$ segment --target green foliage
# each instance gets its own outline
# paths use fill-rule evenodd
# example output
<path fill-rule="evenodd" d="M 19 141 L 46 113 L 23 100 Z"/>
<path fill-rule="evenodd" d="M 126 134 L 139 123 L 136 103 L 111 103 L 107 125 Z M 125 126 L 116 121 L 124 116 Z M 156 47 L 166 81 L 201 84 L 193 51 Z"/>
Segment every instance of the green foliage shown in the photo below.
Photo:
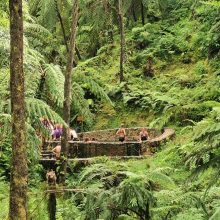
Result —
<path fill-rule="evenodd" d="M 7 184 L 4 180 L 5 179 L 1 177 L 0 180 L 0 207 L 2 211 L 0 213 L 0 218 L 2 219 L 6 219 L 8 215 L 8 209 L 9 199 L 8 195 L 9 191 L 9 188 Z"/>
<path fill-rule="evenodd" d="M 0 26 L 0 39 L 1 37 L 0 46 L 0 64 L 1 68 L 6 67 L 8 64 L 9 48 L 8 39 L 9 41 L 9 33 L 7 29 L 3 27 Z"/>
<path fill-rule="evenodd" d="M 139 161 L 122 162 L 110 161 L 107 160 L 102 162 L 97 162 L 83 169 L 80 174 L 75 176 L 76 180 L 68 182 L 73 186 L 88 187 L 82 203 L 83 212 L 86 219 L 95 219 L 97 218 L 112 219 L 113 216 L 118 217 L 122 215 L 137 217 L 143 217 L 147 212 L 150 216 L 151 214 L 150 208 L 155 205 L 155 198 L 153 194 L 156 191 L 166 188 L 166 189 L 175 187 L 173 180 L 169 177 L 160 169 L 154 169 L 150 170 L 146 168 L 139 169 L 143 162 L 144 164 L 148 161 L 139 162 Z M 78 195 L 72 199 L 75 200 L 82 198 Z M 129 170 L 134 170 L 134 172 L 128 171 Z"/>
<path fill-rule="evenodd" d="M 200 2 L 207 5 L 208 5 L 220 7 L 220 3 L 216 1 L 207 2 L 203 1 Z"/>
<path fill-rule="evenodd" d="M 187 156 L 187 163 L 191 164 L 191 166 L 196 169 L 195 170 L 194 174 L 197 175 L 202 171 L 206 170 L 211 167 L 215 167 L 218 163 L 219 157 L 219 152 L 218 148 L 220 143 L 219 140 L 219 124 L 218 119 L 219 107 L 215 107 L 210 113 L 209 117 L 206 118 L 197 124 L 194 129 L 195 130 L 194 135 L 194 142 L 195 146 L 191 150 Z M 214 177 L 210 179 L 210 185 L 207 187 L 211 187 L 218 179 L 219 172 L 217 169 L 215 173 L 213 176 Z"/>
<path fill-rule="evenodd" d="M 59 66 L 55 66 L 51 64 L 46 64 L 45 69 L 45 97 L 49 102 L 49 100 L 53 102 L 57 107 L 62 108 L 64 99 L 64 76 Z"/>
<path fill-rule="evenodd" d="M 220 210 L 219 207 L 211 217 L 210 220 L 218 220 L 216 219 L 220 218 Z"/>
<path fill-rule="evenodd" d="M 80 168 L 79 164 L 72 168 L 74 174 L 69 174 L 67 182 L 68 187 L 85 188 L 86 191 L 57 197 L 57 219 L 90 219 L 149 219 L 149 215 L 153 219 L 219 219 L 219 151 L 220 139 L 219 108 L 220 85 L 219 72 L 220 64 L 219 59 L 220 43 L 219 3 L 215 1 L 169 0 L 151 0 L 123 1 L 123 15 L 125 19 L 126 43 L 125 82 L 118 84 L 117 79 L 119 68 L 119 44 L 117 6 L 118 2 L 113 0 L 87 1 L 80 2 L 80 17 L 77 38 L 77 45 L 82 57 L 73 71 L 72 86 L 71 124 L 74 124 L 76 116 L 83 116 L 86 127 L 101 128 L 118 127 L 123 120 L 128 126 L 142 125 L 157 128 L 172 126 L 176 128 L 176 138 L 161 146 L 156 155 L 148 160 L 115 162 L 102 158 L 86 167 Z M 30 184 L 31 190 L 29 196 L 30 219 L 47 219 L 46 203 L 48 199 L 41 193 L 45 188 L 36 189 L 42 180 L 43 172 L 42 167 L 36 164 L 39 157 L 40 141 L 36 133 L 46 136 L 48 132 L 40 122 L 40 118 L 45 117 L 55 122 L 64 124 L 61 115 L 64 98 L 64 78 L 66 59 L 65 40 L 70 41 L 70 25 L 71 1 L 33 0 L 24 3 L 24 61 L 27 119 L 27 131 Z M 0 150 L 0 175 L 9 179 L 11 148 L 11 140 L 9 92 L 10 77 L 9 72 L 9 51 L 10 47 L 8 1 L 0 3 Z M 7 218 L 7 183 L 0 179 L 0 203 L 1 209 L 0 218 Z M 153 77 L 145 77 L 144 74 L 149 68 L 150 59 Z M 62 18 L 66 35 L 65 39 L 58 15 L 58 11 Z M 140 22 L 144 17 L 145 25 Z M 190 181 L 185 181 L 192 174 Z M 143 5 L 144 15 L 141 10 Z"/>

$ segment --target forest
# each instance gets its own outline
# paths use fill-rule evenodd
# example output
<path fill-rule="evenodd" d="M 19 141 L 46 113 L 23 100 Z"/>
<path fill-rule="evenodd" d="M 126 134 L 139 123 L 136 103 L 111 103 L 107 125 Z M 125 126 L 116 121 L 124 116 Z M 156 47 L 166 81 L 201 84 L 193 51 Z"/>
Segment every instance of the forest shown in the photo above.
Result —
<path fill-rule="evenodd" d="M 20 220 L 99 220 L 220 220 L 220 148 L 220 81 L 220 1 L 207 0 L 24 0 L 0 0 L 0 219 Z M 70 128 L 74 128 L 83 138 L 92 131 L 98 140 L 98 150 L 109 149 L 106 153 L 90 158 L 69 158 L 69 151 L 75 142 L 78 150 L 94 144 L 85 140 L 68 142 Z M 42 159 L 42 151 L 45 143 L 61 143 L 61 159 Z M 146 141 L 150 154 L 142 154 L 143 142 L 131 138 L 131 130 L 147 127 L 150 139 Z M 43 121 L 63 125 L 62 138 L 58 142 L 51 140 L 51 136 Z M 124 127 L 127 135 L 124 142 L 112 142 L 102 131 L 116 132 L 119 127 Z M 113 149 L 131 149 L 125 157 L 110 157 Z M 163 133 L 168 128 L 176 134 L 166 138 L 151 137 L 155 133 Z M 50 161 L 54 161 L 52 168 L 56 174 L 51 186 L 48 181 Z M 132 145 L 141 147 L 137 157 L 132 154 Z"/>

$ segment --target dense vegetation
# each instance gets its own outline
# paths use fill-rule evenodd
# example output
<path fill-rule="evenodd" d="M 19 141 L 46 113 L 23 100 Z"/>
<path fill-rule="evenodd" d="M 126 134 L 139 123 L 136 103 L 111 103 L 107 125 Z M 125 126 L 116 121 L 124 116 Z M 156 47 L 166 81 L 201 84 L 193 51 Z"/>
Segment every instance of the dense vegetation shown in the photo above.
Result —
<path fill-rule="evenodd" d="M 220 5 L 218 1 L 176 0 L 123 0 L 121 5 L 125 30 L 125 61 L 123 67 L 124 80 L 120 80 L 120 53 L 121 49 L 118 1 L 110 0 L 80 0 L 78 28 L 76 43 L 76 52 L 72 82 L 71 126 L 75 127 L 77 116 L 84 116 L 84 130 L 115 128 L 123 122 L 127 127 L 144 126 L 159 128 L 167 126 L 175 128 L 176 136 L 174 140 L 160 146 L 155 155 L 148 159 L 125 161 L 111 161 L 106 158 L 99 158 L 87 166 L 80 164 L 69 164 L 71 170 L 66 181 L 67 187 L 85 189 L 80 193 L 57 194 L 57 219 L 187 219 L 220 219 L 220 188 L 219 182 L 220 152 L 218 148 L 220 144 L 220 60 Z M 48 195 L 44 193 L 46 188 L 45 171 L 38 163 L 41 141 L 38 136 L 39 132 L 48 135 L 40 121 L 44 115 L 53 121 L 65 124 L 62 118 L 62 109 L 64 98 L 64 75 L 69 47 L 72 3 L 68 0 L 32 0 L 23 2 L 24 24 L 24 46 L 25 99 L 27 116 L 29 172 L 29 214 L 31 219 L 48 219 L 47 205 Z M 0 171 L 0 214 L 0 219 L 5 219 L 8 214 L 8 189 L 10 173 L 11 143 L 11 112 L 9 86 L 9 11 L 8 1 L 1 1 L 0 6 Z"/>

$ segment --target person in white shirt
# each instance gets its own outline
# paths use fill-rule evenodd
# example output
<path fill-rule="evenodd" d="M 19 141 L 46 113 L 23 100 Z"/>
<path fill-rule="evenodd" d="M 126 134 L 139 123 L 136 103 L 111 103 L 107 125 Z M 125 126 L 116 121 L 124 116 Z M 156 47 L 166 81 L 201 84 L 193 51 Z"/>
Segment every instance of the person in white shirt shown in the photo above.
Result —
<path fill-rule="evenodd" d="M 74 129 L 70 129 L 70 139 L 74 141 L 77 141 L 78 140 L 78 136 L 75 130 Z"/>

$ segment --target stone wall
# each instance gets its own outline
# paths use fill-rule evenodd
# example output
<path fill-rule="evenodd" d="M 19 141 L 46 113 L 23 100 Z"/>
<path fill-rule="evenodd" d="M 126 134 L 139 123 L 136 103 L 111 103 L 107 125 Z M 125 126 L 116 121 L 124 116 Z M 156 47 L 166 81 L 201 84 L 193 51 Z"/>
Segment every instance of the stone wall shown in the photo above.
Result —
<path fill-rule="evenodd" d="M 119 142 L 117 136 L 115 135 L 118 129 L 113 129 L 97 131 L 88 132 L 80 133 L 79 137 L 81 141 L 69 141 L 69 153 L 68 158 L 87 158 L 99 156 L 139 156 L 139 155 L 151 153 L 151 147 L 157 147 L 161 141 L 164 141 L 172 137 L 175 133 L 174 129 L 165 128 L 162 133 L 154 129 L 148 129 L 148 134 L 149 132 L 150 139 L 146 141 L 139 143 L 139 135 L 141 128 L 127 128 L 125 133 L 127 133 L 125 142 Z M 57 145 L 61 143 L 58 141 L 49 141 L 45 143 L 43 150 L 50 151 Z M 94 138 L 98 141 L 89 141 L 87 142 L 83 141 L 87 138 L 91 139 Z"/>
<path fill-rule="evenodd" d="M 137 156 L 141 155 L 141 143 L 133 142 L 128 142 L 124 143 L 118 142 L 90 142 L 92 143 L 79 141 L 79 142 L 70 141 L 69 144 L 69 153 L 68 157 L 71 158 L 84 158 L 102 156 Z M 46 150 L 49 151 L 53 149 L 56 145 L 61 144 L 58 142 L 47 142 L 47 145 Z"/>
<path fill-rule="evenodd" d="M 90 143 L 80 142 L 76 143 L 72 142 L 73 143 L 70 143 L 69 153 L 69 157 L 71 158 L 75 157 L 80 158 L 84 158 L 102 156 L 138 156 L 142 153 L 140 152 L 141 148 L 140 143 L 114 143 L 110 142 L 102 143 L 99 142 L 95 143 Z"/>
<path fill-rule="evenodd" d="M 95 131 L 79 133 L 78 135 L 80 140 L 84 140 L 88 137 L 91 141 L 94 137 L 95 140 L 100 141 L 106 141 L 113 142 L 118 141 L 118 138 L 116 134 L 118 128 L 116 129 L 112 129 Z M 126 141 L 135 141 L 139 140 L 139 134 L 141 130 L 141 127 L 137 127 L 139 128 L 126 128 Z M 157 130 L 153 129 L 149 129 L 147 128 L 150 138 L 151 139 L 161 134 L 161 132 Z"/>

